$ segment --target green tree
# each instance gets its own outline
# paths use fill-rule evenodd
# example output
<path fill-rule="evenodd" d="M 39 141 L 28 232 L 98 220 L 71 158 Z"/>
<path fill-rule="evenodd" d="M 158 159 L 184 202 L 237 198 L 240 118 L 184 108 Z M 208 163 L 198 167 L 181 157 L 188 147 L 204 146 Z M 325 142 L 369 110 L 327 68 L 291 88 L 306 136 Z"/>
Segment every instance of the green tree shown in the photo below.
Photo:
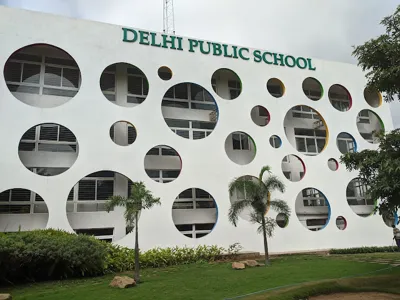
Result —
<path fill-rule="evenodd" d="M 232 195 L 236 192 L 245 195 L 245 199 L 238 200 L 232 203 L 228 215 L 229 221 L 235 226 L 237 226 L 239 215 L 244 209 L 250 209 L 251 213 L 250 214 L 251 222 L 259 225 L 257 232 L 263 235 L 265 258 L 265 262 L 266 266 L 270 264 L 268 248 L 268 237 L 272 237 L 275 228 L 277 224 L 275 219 L 265 216 L 265 215 L 269 206 L 270 207 L 279 213 L 283 213 L 288 219 L 290 216 L 291 210 L 285 201 L 277 199 L 270 200 L 271 193 L 274 191 L 278 191 L 282 193 L 285 191 L 285 185 L 279 178 L 271 174 L 270 166 L 264 166 L 261 170 L 258 178 L 247 176 L 236 178 L 229 184 L 229 194 Z M 264 179 L 266 172 L 269 175 Z"/>
<path fill-rule="evenodd" d="M 353 54 L 358 60 L 358 63 L 367 74 L 368 83 L 367 87 L 383 92 L 386 92 L 385 99 L 386 102 L 390 102 L 394 100 L 395 94 L 399 100 L 400 88 L 400 6 L 398 6 L 394 14 L 385 18 L 380 23 L 385 26 L 386 32 L 378 37 L 370 40 L 362 45 L 355 47 Z"/>
<path fill-rule="evenodd" d="M 143 182 L 133 182 L 131 188 L 130 194 L 128 197 L 124 197 L 117 195 L 110 197 L 106 203 L 106 209 L 108 213 L 116 207 L 123 207 L 125 210 L 124 215 L 127 228 L 130 233 L 135 228 L 135 263 L 134 278 L 137 283 L 141 282 L 140 281 L 139 250 L 138 232 L 139 232 L 138 224 L 140 215 L 143 209 L 150 209 L 156 205 L 161 205 L 160 198 L 154 198 L 151 192 L 147 190 Z"/>
<path fill-rule="evenodd" d="M 345 164 L 347 171 L 359 171 L 359 177 L 363 184 L 368 185 L 368 196 L 372 199 L 380 200 L 375 209 L 382 215 L 394 215 L 398 210 L 400 206 L 400 129 L 396 129 L 389 133 L 378 133 L 379 145 L 378 150 L 364 150 L 358 153 L 348 153 L 340 157 L 340 161 Z"/>

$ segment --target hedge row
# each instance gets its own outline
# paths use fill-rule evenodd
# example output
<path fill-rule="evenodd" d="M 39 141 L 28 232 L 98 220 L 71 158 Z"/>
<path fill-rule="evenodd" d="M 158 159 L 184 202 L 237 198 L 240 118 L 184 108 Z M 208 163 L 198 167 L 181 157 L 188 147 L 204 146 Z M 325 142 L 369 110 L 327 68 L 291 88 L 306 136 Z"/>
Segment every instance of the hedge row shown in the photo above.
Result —
<path fill-rule="evenodd" d="M 77 277 L 95 276 L 107 273 L 118 272 L 134 269 L 134 250 L 104 242 L 90 236 L 75 234 L 49 229 L 51 230 L 37 230 L 28 232 L 6 233 L 0 233 L 0 283 L 11 283 Z M 141 253 L 140 258 L 141 267 L 160 267 L 206 261 L 211 261 L 221 257 L 223 249 L 215 246 L 199 246 L 195 248 L 157 248 Z"/>
<path fill-rule="evenodd" d="M 328 252 L 331 254 L 353 254 L 370 253 L 389 252 L 393 252 L 397 251 L 397 247 L 391 246 L 387 246 L 383 247 L 368 247 L 350 248 L 336 249 L 332 249 Z"/>

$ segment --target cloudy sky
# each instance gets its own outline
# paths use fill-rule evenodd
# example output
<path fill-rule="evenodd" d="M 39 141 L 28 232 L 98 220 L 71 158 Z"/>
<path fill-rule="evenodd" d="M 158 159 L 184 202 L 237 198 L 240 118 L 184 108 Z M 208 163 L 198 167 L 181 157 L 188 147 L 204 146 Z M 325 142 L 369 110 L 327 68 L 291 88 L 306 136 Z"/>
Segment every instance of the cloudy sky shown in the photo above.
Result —
<path fill-rule="evenodd" d="M 213 40 L 263 49 L 268 49 L 291 54 L 352 63 L 356 63 L 355 59 L 351 56 L 352 46 L 361 44 L 365 41 L 382 33 L 384 28 L 378 24 L 382 18 L 393 13 L 400 0 L 244 0 L 174 0 L 176 34 L 194 37 L 201 39 Z M 162 31 L 163 0 L 4 0 L 0 0 L 0 5 L 4 5 L 92 20 L 158 31 Z M 400 128 L 400 103 L 392 104 L 392 110 L 395 126 Z"/>

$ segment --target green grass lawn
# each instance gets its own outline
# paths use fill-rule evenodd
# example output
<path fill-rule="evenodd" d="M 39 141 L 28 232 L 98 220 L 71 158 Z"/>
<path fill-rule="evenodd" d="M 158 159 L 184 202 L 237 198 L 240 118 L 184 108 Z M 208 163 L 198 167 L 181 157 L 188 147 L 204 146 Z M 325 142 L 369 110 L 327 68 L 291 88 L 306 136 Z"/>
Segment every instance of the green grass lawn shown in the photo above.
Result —
<path fill-rule="evenodd" d="M 270 267 L 251 268 L 238 271 L 232 270 L 229 263 L 199 264 L 180 266 L 158 269 L 146 269 L 142 271 L 143 283 L 134 288 L 123 290 L 108 287 L 113 275 L 88 279 L 58 281 L 19 286 L 11 288 L 0 288 L 0 292 L 10 292 L 18 300 L 28 299 L 55 300 L 66 300 L 74 299 L 97 300 L 116 299 L 120 300 L 131 299 L 144 299 L 148 300 L 155 299 L 224 299 L 280 286 L 330 279 L 335 279 L 343 277 L 363 274 L 389 267 L 381 264 L 358 262 L 336 256 L 335 257 L 310 256 L 288 256 L 274 259 Z M 400 267 L 376 274 L 393 274 L 397 279 L 400 274 Z M 261 294 L 248 299 L 263 299 Z M 400 254 L 395 253 L 399 260 Z M 272 293 L 277 297 L 276 292 Z"/>

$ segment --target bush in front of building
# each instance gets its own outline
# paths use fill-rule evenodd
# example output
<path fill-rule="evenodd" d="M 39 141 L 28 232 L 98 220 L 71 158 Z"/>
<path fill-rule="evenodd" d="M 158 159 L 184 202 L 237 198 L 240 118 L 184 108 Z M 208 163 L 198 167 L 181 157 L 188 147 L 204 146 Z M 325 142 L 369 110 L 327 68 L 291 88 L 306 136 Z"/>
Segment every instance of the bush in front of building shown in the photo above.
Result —
<path fill-rule="evenodd" d="M 387 246 L 383 247 L 366 247 L 350 248 L 336 249 L 332 249 L 328 252 L 331 254 L 354 254 L 371 253 L 388 252 L 392 252 L 397 251 L 397 247 L 391 246 Z"/>

